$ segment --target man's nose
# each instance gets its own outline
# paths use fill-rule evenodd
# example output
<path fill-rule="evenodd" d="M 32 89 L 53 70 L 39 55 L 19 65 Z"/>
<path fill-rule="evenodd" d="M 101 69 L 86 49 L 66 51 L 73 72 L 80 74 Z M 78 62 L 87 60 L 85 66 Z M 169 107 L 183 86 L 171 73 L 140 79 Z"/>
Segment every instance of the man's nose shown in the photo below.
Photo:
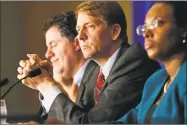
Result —
<path fill-rule="evenodd" d="M 77 37 L 75 37 L 79 40 L 77 41 L 85 41 L 87 38 L 87 34 L 85 30 L 83 29 L 81 29 L 78 33 Z"/>
<path fill-rule="evenodd" d="M 50 48 L 48 48 L 45 54 L 45 56 L 48 60 L 49 59 L 54 56 L 54 54 Z"/>

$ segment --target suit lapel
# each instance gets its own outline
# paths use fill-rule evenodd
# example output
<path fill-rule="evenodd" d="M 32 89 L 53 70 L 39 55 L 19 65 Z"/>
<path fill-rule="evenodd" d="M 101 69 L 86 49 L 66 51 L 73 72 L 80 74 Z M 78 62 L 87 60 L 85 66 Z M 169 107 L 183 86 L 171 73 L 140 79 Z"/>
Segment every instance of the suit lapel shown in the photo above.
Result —
<path fill-rule="evenodd" d="M 111 81 L 111 80 L 114 78 L 110 76 L 115 76 L 116 67 L 120 67 L 118 65 L 118 59 L 119 61 L 122 56 L 124 52 L 125 54 L 125 52 L 129 47 L 129 45 L 124 43 L 121 45 L 121 47 L 115 61 L 113 66 L 112 67 L 112 68 L 106 80 L 105 80 L 103 88 L 101 89 L 100 96 L 102 94 L 105 89 Z"/>
<path fill-rule="evenodd" d="M 92 73 L 97 66 L 97 64 L 95 62 L 91 61 L 90 62 L 86 68 L 86 69 L 83 76 L 80 86 L 78 90 L 78 92 L 76 102 L 77 103 L 81 101 L 83 96 L 85 92 L 86 85 L 91 82 L 88 82 L 92 76 Z"/>
<path fill-rule="evenodd" d="M 164 68 L 164 72 L 160 74 L 160 75 L 159 79 L 156 80 L 151 83 L 152 85 L 156 85 L 156 89 L 155 87 L 150 88 L 153 90 L 148 90 L 146 91 L 151 91 L 151 97 L 149 97 L 148 101 L 145 103 L 142 109 L 143 109 L 142 112 L 142 116 L 144 120 L 152 105 L 153 105 L 160 93 L 163 89 L 163 87 L 168 77 L 168 75 L 165 70 Z M 147 96 L 149 96 L 148 94 Z M 142 122 L 143 124 L 143 121 Z"/>

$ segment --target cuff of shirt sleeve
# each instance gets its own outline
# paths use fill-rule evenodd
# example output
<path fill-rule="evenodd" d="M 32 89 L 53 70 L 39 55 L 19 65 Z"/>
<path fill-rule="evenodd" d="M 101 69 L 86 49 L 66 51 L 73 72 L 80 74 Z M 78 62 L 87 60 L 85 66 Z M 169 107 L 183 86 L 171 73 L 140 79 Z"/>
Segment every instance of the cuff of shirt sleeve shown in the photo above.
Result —
<path fill-rule="evenodd" d="M 60 89 L 56 86 L 54 86 L 48 89 L 48 90 L 43 93 L 42 94 L 44 98 L 45 99 L 41 100 L 42 104 L 45 108 L 47 113 L 48 113 L 53 102 L 57 96 L 61 93 Z"/>

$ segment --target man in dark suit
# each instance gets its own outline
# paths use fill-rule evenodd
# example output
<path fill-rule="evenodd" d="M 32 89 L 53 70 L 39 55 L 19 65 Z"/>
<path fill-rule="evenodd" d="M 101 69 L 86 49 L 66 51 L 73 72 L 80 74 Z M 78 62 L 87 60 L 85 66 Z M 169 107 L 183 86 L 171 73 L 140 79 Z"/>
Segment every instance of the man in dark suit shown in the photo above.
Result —
<path fill-rule="evenodd" d="M 143 87 L 146 80 L 152 73 L 156 71 L 159 67 L 158 63 L 155 62 L 147 57 L 147 55 L 143 48 L 138 44 L 130 46 L 128 43 L 126 29 L 126 19 L 122 9 L 118 3 L 113 1 L 108 2 L 94 1 L 87 1 L 79 5 L 76 10 L 77 18 L 77 24 L 76 28 L 78 32 L 78 38 L 81 49 L 85 58 L 90 58 L 94 60 L 100 67 L 100 72 L 97 80 L 97 84 L 93 83 L 89 83 L 90 89 L 93 93 L 90 93 L 90 97 L 95 103 L 94 107 L 88 111 L 85 111 L 80 107 L 76 105 L 66 97 L 63 93 L 58 95 L 54 101 L 49 111 L 48 118 L 55 118 L 63 123 L 93 123 L 105 121 L 115 120 L 119 118 L 129 111 L 129 110 L 137 105 L 140 100 Z"/>
<path fill-rule="evenodd" d="M 45 120 L 46 117 L 51 105 L 58 94 L 63 93 L 70 99 L 70 101 L 74 102 L 81 107 L 86 111 L 93 107 L 94 103 L 90 103 L 89 98 L 83 95 L 84 93 L 89 94 L 85 87 L 87 83 L 91 82 L 96 83 L 96 77 L 98 72 L 97 67 L 99 68 L 97 64 L 93 61 L 84 59 L 77 40 L 75 39 L 77 32 L 75 29 L 76 23 L 76 19 L 74 13 L 70 11 L 71 12 L 65 12 L 55 16 L 50 19 L 44 26 L 44 30 L 46 39 L 47 51 L 45 57 L 51 61 L 52 65 L 46 60 L 41 60 L 38 55 L 34 54 L 28 54 L 29 60 L 20 60 L 20 67 L 18 67 L 18 79 L 22 78 L 31 70 L 36 67 L 40 66 L 42 74 L 34 78 L 28 78 L 23 81 L 24 84 L 30 87 L 39 91 L 43 96 L 39 96 L 41 101 L 42 107 L 44 108 L 40 108 L 39 115 L 40 113 Z M 50 71 L 53 71 L 53 76 L 50 76 Z M 87 98 L 86 102 L 81 100 L 86 97 Z"/>

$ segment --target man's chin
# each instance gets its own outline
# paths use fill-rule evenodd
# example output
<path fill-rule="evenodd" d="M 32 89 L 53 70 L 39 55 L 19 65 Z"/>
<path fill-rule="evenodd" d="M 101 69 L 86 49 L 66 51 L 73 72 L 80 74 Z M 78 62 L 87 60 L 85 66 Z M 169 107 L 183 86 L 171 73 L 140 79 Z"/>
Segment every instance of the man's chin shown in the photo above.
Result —
<path fill-rule="evenodd" d="M 60 83 L 62 80 L 62 72 L 60 70 L 56 71 L 58 70 L 53 70 L 53 78 L 56 82 Z"/>
<path fill-rule="evenodd" d="M 83 54 L 83 55 L 85 59 L 89 59 L 93 56 L 91 54 L 85 53 L 87 54 Z"/>
<path fill-rule="evenodd" d="M 62 81 L 60 77 L 53 77 L 55 81 L 55 82 L 60 83 L 62 82 L 60 81 Z"/>
<path fill-rule="evenodd" d="M 72 84 L 73 78 L 71 78 L 63 76 L 59 76 L 57 77 L 58 76 L 54 77 L 54 79 L 57 83 L 66 85 L 67 86 Z"/>

